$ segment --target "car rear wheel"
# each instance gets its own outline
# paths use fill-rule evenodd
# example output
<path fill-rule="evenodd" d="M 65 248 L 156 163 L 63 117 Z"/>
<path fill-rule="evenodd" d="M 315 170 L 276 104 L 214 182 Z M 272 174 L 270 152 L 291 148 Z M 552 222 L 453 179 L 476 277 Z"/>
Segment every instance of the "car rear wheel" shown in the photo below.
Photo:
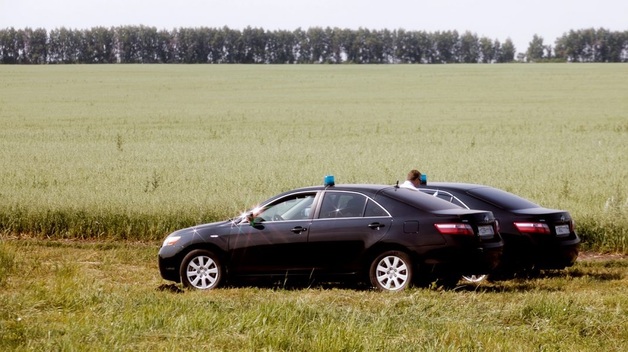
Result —
<path fill-rule="evenodd" d="M 393 292 L 403 290 L 409 287 L 411 282 L 413 273 L 411 259 L 406 253 L 399 251 L 388 251 L 377 256 L 370 265 L 369 276 L 372 286 L 381 291 L 389 291 Z"/>
<path fill-rule="evenodd" d="M 206 250 L 193 250 L 184 257 L 180 269 L 181 282 L 185 287 L 202 290 L 212 289 L 218 287 L 222 281 L 223 277 L 223 269 L 219 259 L 213 252 Z"/>
<path fill-rule="evenodd" d="M 487 277 L 489 275 L 463 275 L 462 277 L 464 281 L 472 283 L 478 283 L 484 281 Z"/>

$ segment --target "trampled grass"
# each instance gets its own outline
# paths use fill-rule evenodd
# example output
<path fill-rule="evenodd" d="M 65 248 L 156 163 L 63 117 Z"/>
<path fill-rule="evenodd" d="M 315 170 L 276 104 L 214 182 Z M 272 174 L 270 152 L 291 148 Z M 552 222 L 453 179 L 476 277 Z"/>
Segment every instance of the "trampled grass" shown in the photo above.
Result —
<path fill-rule="evenodd" d="M 482 283 L 478 286 L 461 284 L 456 290 L 413 289 L 393 294 L 333 285 L 291 288 L 273 287 L 235 287 L 202 292 L 168 290 L 159 277 L 155 259 L 158 243 L 106 243 L 4 239 L 0 244 L 0 258 L 11 255 L 9 260 L 0 260 L 0 271 L 5 279 L 0 284 L 0 349 L 4 351 L 20 350 L 159 351 L 189 350 L 234 351 L 415 351 L 430 350 L 447 351 L 472 350 L 505 351 L 554 350 L 577 351 L 625 351 L 628 347 L 627 332 L 628 296 L 624 293 L 628 283 L 628 263 L 625 259 L 583 260 L 565 271 L 542 273 L 540 278 Z"/>
<path fill-rule="evenodd" d="M 570 210 L 588 249 L 628 252 L 628 76 L 628 66 L 620 64 L 533 64 L 527 65 L 302 65 L 296 66 L 180 65 L 0 66 L 0 231 L 7 233 L 24 233 L 45 237 L 156 240 L 173 229 L 232 216 L 269 196 L 294 187 L 321 183 L 324 175 L 334 174 L 338 183 L 396 183 L 413 167 L 428 174 L 429 179 L 489 184 L 521 195 L 545 206 Z"/>

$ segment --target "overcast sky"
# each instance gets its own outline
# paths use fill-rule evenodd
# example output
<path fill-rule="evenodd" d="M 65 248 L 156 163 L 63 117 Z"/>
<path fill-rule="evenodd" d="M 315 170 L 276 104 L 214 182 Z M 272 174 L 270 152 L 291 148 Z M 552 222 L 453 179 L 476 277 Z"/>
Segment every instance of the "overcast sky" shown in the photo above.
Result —
<path fill-rule="evenodd" d="M 449 30 L 467 31 L 503 42 L 508 38 L 512 39 L 518 52 L 525 52 L 534 34 L 540 35 L 546 44 L 554 44 L 555 39 L 571 29 L 604 28 L 614 31 L 628 31 L 628 0 L 402 0 L 312 0 L 308 1 L 292 0 L 55 0 L 0 0 L 0 28 L 44 28 L 48 30 L 63 27 L 77 29 L 86 29 L 98 26 L 143 25 L 169 30 L 180 27 L 228 27 L 234 29 L 242 29 L 248 26 L 273 30 L 278 29 L 293 30 L 298 28 L 321 27 L 388 29 L 424 30 L 429 32 Z"/>

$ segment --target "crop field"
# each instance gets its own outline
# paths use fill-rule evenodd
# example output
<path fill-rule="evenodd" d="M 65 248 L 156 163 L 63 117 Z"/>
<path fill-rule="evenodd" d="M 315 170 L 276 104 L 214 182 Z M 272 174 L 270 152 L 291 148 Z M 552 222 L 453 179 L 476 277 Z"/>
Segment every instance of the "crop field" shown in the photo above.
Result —
<path fill-rule="evenodd" d="M 569 210 L 575 218 L 577 229 L 591 250 L 628 252 L 628 68 L 625 64 L 533 64 L 529 65 L 262 65 L 120 65 L 0 66 L 0 232 L 46 238 L 70 238 L 159 240 L 175 228 L 231 217 L 274 194 L 295 187 L 321 183 L 325 174 L 334 174 L 338 183 L 395 183 L 416 167 L 432 180 L 480 183 L 502 188 L 549 207 Z"/>
<path fill-rule="evenodd" d="M 0 66 L 0 350 L 69 351 L 207 350 L 212 351 L 414 351 L 418 350 L 555 351 L 624 351 L 628 349 L 628 259 L 628 66 L 624 64 L 517 64 L 509 65 L 250 65 L 128 65 Z M 290 188 L 321 183 L 325 175 L 334 174 L 338 183 L 395 183 L 414 167 L 428 175 L 428 180 L 482 183 L 505 189 L 548 207 L 570 210 L 586 251 L 571 269 L 544 272 L 537 278 L 464 284 L 449 292 L 431 286 L 390 294 L 318 282 L 296 287 L 279 283 L 258 287 L 231 287 L 205 292 L 182 291 L 159 278 L 156 256 L 161 240 L 173 229 L 234 216 L 268 197 Z"/>

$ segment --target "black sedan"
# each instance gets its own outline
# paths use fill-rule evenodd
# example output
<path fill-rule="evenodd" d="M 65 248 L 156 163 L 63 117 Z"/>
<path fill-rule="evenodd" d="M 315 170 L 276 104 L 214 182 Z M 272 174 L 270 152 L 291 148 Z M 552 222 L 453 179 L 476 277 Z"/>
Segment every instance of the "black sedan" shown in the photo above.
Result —
<path fill-rule="evenodd" d="M 569 212 L 564 210 L 547 209 L 528 200 L 508 192 L 488 186 L 473 184 L 432 182 L 420 186 L 420 191 L 468 209 L 478 209 L 491 211 L 498 221 L 500 233 L 505 243 L 502 261 L 495 273 L 510 277 L 514 274 L 521 274 L 528 275 L 537 273 L 542 269 L 563 269 L 574 264 L 578 256 L 580 240 L 574 229 L 574 222 Z"/>
<path fill-rule="evenodd" d="M 438 281 L 443 285 L 450 285 L 457 282 L 463 274 L 488 272 L 495 268 L 501 256 L 503 244 L 492 212 L 465 209 L 413 189 L 408 189 L 387 185 L 322 185 L 297 189 L 277 195 L 239 217 L 219 222 L 195 226 L 177 231 L 167 236 L 159 252 L 159 267 L 162 278 L 196 289 L 212 289 L 225 283 L 229 279 L 258 276 L 283 278 L 296 277 L 344 282 L 350 278 L 357 278 L 381 291 L 400 291 L 413 284 Z"/>

